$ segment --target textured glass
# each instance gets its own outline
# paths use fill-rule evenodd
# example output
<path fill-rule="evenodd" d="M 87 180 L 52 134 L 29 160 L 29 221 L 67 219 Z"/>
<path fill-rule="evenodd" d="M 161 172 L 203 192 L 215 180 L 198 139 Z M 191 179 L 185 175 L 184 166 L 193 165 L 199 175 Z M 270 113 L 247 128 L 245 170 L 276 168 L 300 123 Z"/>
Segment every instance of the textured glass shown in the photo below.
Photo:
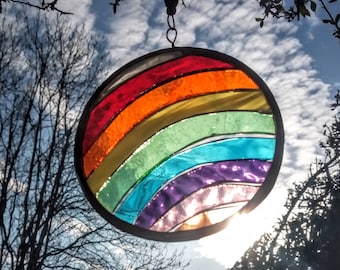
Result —
<path fill-rule="evenodd" d="M 221 222 L 227 218 L 238 212 L 243 207 L 247 204 L 247 200 L 243 202 L 233 203 L 226 205 L 222 208 L 213 208 L 209 210 L 203 212 L 191 217 L 184 222 L 173 228 L 172 231 L 182 231 L 198 229 L 204 227 L 215 224 Z"/>
<path fill-rule="evenodd" d="M 124 163 L 115 173 L 114 179 L 108 180 L 119 164 L 124 161 L 124 157 L 122 153 L 118 152 L 113 160 L 109 163 L 107 167 L 101 166 L 96 171 L 101 171 L 106 172 L 105 177 L 101 177 L 102 181 L 98 179 L 97 174 L 91 175 L 88 180 L 88 184 L 93 192 L 97 192 L 104 183 L 104 181 L 113 181 L 122 177 L 125 178 L 124 185 L 133 184 L 141 177 L 155 166 L 161 161 L 167 158 L 174 153 L 186 147 L 196 141 L 211 137 L 213 135 L 218 135 L 242 133 L 253 133 L 274 134 L 275 126 L 271 115 L 245 111 L 236 111 L 234 112 L 224 112 L 204 115 L 188 118 L 161 130 L 139 147 Z M 138 138 L 143 135 L 139 133 L 131 138 Z M 122 181 L 117 181 L 112 185 L 120 185 Z M 169 142 L 164 146 L 164 141 Z"/>
<path fill-rule="evenodd" d="M 213 186 L 201 189 L 183 200 L 172 208 L 154 224 L 150 228 L 151 230 L 167 232 L 177 226 L 184 222 L 188 219 L 203 211 L 213 208 L 219 207 L 238 202 L 249 201 L 255 194 L 258 190 L 259 186 L 252 185 L 230 184 L 220 184 L 222 185 Z"/>
<path fill-rule="evenodd" d="M 135 187 L 115 212 L 118 217 L 128 222 L 137 224 L 146 227 L 150 226 L 171 207 L 192 193 L 206 186 L 222 182 L 230 181 L 235 182 L 262 183 L 270 167 L 270 162 L 259 160 L 232 160 L 213 163 L 209 163 L 179 175 L 170 182 L 162 183 L 160 181 L 159 185 L 150 185 L 150 182 L 144 181 Z M 143 191 L 148 189 L 148 192 Z"/>
<path fill-rule="evenodd" d="M 150 143 L 143 143 L 160 130 L 174 123 L 181 127 L 183 126 L 181 120 L 192 116 L 207 113 L 223 111 L 230 111 L 224 121 L 228 121 L 228 125 L 222 125 L 217 133 L 217 126 L 212 130 L 210 126 L 213 124 L 205 125 L 191 125 L 190 129 L 178 128 L 171 135 L 172 140 L 168 141 L 166 148 L 170 148 L 168 144 L 174 141 L 181 141 L 186 138 L 179 135 L 191 136 L 197 136 L 191 140 L 198 140 L 202 138 L 201 134 L 203 130 L 209 129 L 216 134 L 223 134 L 243 132 L 269 133 L 274 134 L 275 130 L 274 122 L 271 114 L 260 114 L 253 111 L 269 112 L 269 107 L 261 91 L 252 91 L 231 92 L 231 91 L 197 97 L 176 103 L 156 113 L 139 124 L 128 133 L 111 151 L 97 168 L 89 177 L 87 181 L 90 188 L 95 194 L 103 184 L 122 163 L 138 148 L 138 152 Z M 222 116 L 216 114 L 208 117 L 205 123 L 215 123 L 217 119 Z M 134 163 L 136 158 L 140 156 L 140 153 L 136 157 L 132 156 L 132 163 Z M 167 153 L 170 154 L 174 151 L 178 151 L 181 148 L 176 148 Z M 241 114 L 240 111 L 252 111 L 247 113 Z M 154 157 L 154 152 L 146 155 Z M 213 135 L 205 133 L 205 137 Z M 174 129 L 173 124 L 169 129 Z M 164 140 L 160 144 L 164 146 Z M 152 139 L 153 143 L 157 139 Z M 193 143 L 189 139 L 188 143 Z M 182 132 L 177 133 L 178 129 Z M 227 98 L 228 102 L 224 102 Z M 162 130 L 159 134 L 163 134 Z"/>
<path fill-rule="evenodd" d="M 249 159 L 255 159 L 272 160 L 275 146 L 275 139 L 271 138 L 235 138 L 216 141 L 194 147 L 189 150 L 181 152 L 172 156 L 165 161 L 159 164 L 150 172 L 143 172 L 147 175 L 143 182 L 148 183 L 150 187 L 142 190 L 147 194 L 156 190 L 161 185 L 184 171 L 199 165 L 209 162 L 216 162 L 226 160 Z M 113 211 L 124 194 L 131 188 L 134 182 L 139 180 L 135 170 L 130 168 L 120 175 L 114 174 L 111 179 L 99 192 L 97 198 L 108 211 Z M 126 179 L 123 181 L 117 181 L 117 179 Z M 134 179 L 133 182 L 127 180 Z M 138 169 L 139 164 L 135 165 Z"/>
<path fill-rule="evenodd" d="M 209 69 L 226 68 L 232 68 L 231 64 L 216 60 L 198 56 L 189 56 L 168 62 L 167 62 L 147 70 L 144 72 L 132 78 L 124 84 L 120 86 L 94 107 L 90 115 L 88 122 L 89 123 L 85 131 L 85 138 L 83 142 L 83 153 L 85 154 L 101 132 L 114 117 L 131 102 L 135 100 L 139 96 L 147 89 L 153 88 L 155 84 L 160 84 L 170 77 L 180 76 L 197 71 L 201 71 Z M 111 91 L 113 90 L 111 85 Z"/>
<path fill-rule="evenodd" d="M 124 72 L 115 77 L 113 81 L 110 76 L 103 84 L 103 87 L 99 93 L 98 97 L 92 105 L 91 109 L 95 108 L 103 99 L 108 97 L 119 85 L 124 83 L 133 78 L 139 74 L 153 68 L 153 67 L 158 66 L 167 62 L 171 62 L 172 60 L 179 59 L 184 56 L 182 52 L 178 51 L 174 52 L 169 52 L 169 51 L 158 55 L 152 58 L 153 59 L 147 58 L 143 59 L 139 58 L 138 61 L 134 61 L 129 63 L 122 68 L 124 68 Z"/>
<path fill-rule="evenodd" d="M 129 63 L 110 76 L 96 91 L 86 106 L 78 128 L 75 144 L 75 166 L 83 189 L 93 207 L 106 219 L 119 229 L 148 239 L 171 241 L 196 239 L 219 231 L 237 211 L 248 212 L 261 202 L 272 188 L 282 160 L 283 144 L 283 130 L 281 117 L 274 99 L 265 83 L 250 69 L 235 59 L 217 52 L 194 48 L 172 48 L 145 55 Z"/>
<path fill-rule="evenodd" d="M 140 122 L 149 116 L 161 109 L 174 103 L 191 97 L 229 90 L 234 90 L 242 87 L 248 89 L 252 89 L 257 90 L 257 86 L 244 72 L 237 70 L 224 70 L 222 71 L 212 71 L 199 73 L 182 77 L 160 86 L 137 99 L 121 112 L 97 139 L 84 156 L 84 170 L 86 177 L 94 170 L 108 153 L 114 148 L 118 141 L 122 139 L 124 135 Z M 201 83 L 197 84 L 198 80 Z"/>

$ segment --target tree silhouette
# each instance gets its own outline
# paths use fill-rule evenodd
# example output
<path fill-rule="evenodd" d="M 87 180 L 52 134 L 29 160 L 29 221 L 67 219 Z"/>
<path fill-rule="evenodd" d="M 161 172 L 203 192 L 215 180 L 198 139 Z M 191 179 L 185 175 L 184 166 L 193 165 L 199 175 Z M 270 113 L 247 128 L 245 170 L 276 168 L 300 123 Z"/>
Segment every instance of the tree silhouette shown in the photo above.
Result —
<path fill-rule="evenodd" d="M 64 11 L 57 7 L 58 1 L 59 0 L 41 0 L 37 1 L 31 0 L 32 1 L 26 0 L 27 1 L 19 0 L 0 0 L 0 13 L 4 12 L 3 11 L 3 5 L 11 3 L 11 4 L 15 4 L 19 6 L 27 7 L 42 10 L 46 10 L 55 11 L 61 14 L 72 14 L 72 13 L 65 11 Z"/>
<path fill-rule="evenodd" d="M 187 265 L 180 261 L 181 252 L 175 252 L 167 255 L 167 247 L 158 243 L 138 239 L 115 230 L 95 214 L 85 199 L 78 185 L 73 166 L 73 149 L 75 130 L 84 104 L 98 84 L 110 62 L 103 52 L 100 39 L 90 35 L 81 27 L 74 27 L 58 14 L 50 14 L 49 18 L 37 12 L 33 17 L 31 12 L 20 12 L 14 17 L 10 14 L 1 17 L 0 28 L 0 200 L 0 261 L 1 269 L 162 269 L 182 269 Z"/>
<path fill-rule="evenodd" d="M 256 20 L 260 23 L 260 27 L 263 27 L 265 21 L 269 16 L 278 19 L 283 18 L 290 22 L 296 19 L 298 20 L 302 17 L 304 18 L 309 17 L 319 9 L 322 9 L 324 18 L 322 20 L 323 23 L 328 24 L 333 27 L 333 36 L 338 39 L 340 39 L 340 15 L 339 11 L 335 11 L 338 0 L 327 0 L 329 1 L 321 0 L 316 1 L 314 0 L 296 0 L 292 1 L 276 0 L 257 0 L 260 6 L 263 10 L 263 17 L 257 17 Z M 25 0 L 27 1 L 19 0 L 0 0 L 0 14 L 3 10 L 3 5 L 8 4 L 14 4 L 31 8 L 50 11 L 55 11 L 61 14 L 73 14 L 58 7 L 58 0 Z M 115 0 L 109 3 L 112 7 L 113 13 L 116 13 L 120 4 L 123 0 Z M 163 0 L 166 6 L 172 5 L 176 6 L 178 4 L 178 0 Z M 181 0 L 182 5 L 186 7 L 185 0 Z"/>
<path fill-rule="evenodd" d="M 274 232 L 265 234 L 244 254 L 240 261 L 236 263 L 232 269 L 309 269 L 318 270 L 329 269 L 331 270 L 340 269 L 340 156 L 340 124 L 339 111 L 337 111 L 332 124 L 324 126 L 325 130 L 325 140 L 319 144 L 325 151 L 325 160 L 316 162 L 311 169 L 311 176 L 305 181 L 301 183 L 295 184 L 294 188 L 290 190 L 286 204 L 286 212 L 276 224 Z M 339 109 L 340 94 L 336 94 L 336 102 L 331 106 L 335 110 Z"/>
<path fill-rule="evenodd" d="M 338 0 L 327 0 L 329 1 L 321 0 L 316 1 L 312 0 L 296 0 L 292 1 L 276 0 L 257 0 L 258 4 L 262 8 L 263 12 L 263 16 L 255 19 L 260 23 L 260 27 L 263 27 L 265 21 L 268 17 L 272 17 L 278 19 L 283 18 L 290 22 L 296 20 L 300 20 L 301 17 L 305 18 L 309 17 L 319 9 L 324 10 L 323 14 L 324 18 L 322 20 L 323 23 L 331 25 L 333 29 L 333 36 L 338 39 L 340 39 L 340 15 L 339 10 L 336 10 L 337 6 Z M 177 0 L 164 0 L 164 2 L 167 7 L 172 6 L 176 7 L 179 1 Z M 116 14 L 118 7 L 123 0 L 116 0 L 112 3 L 109 4 L 113 6 L 113 13 Z M 167 9 L 168 14 L 173 14 L 177 11 L 174 7 L 174 11 L 169 13 L 169 9 Z M 186 7 L 185 0 L 180 1 L 184 7 Z"/>
<path fill-rule="evenodd" d="M 323 12 L 324 19 L 321 19 L 323 23 L 331 25 L 333 28 L 333 36 L 338 39 L 340 39 L 340 15 L 337 4 L 339 3 L 338 0 L 327 0 L 329 1 L 321 0 L 316 1 L 310 0 L 295 0 L 291 2 L 290 1 L 276 0 L 257 0 L 260 6 L 263 10 L 263 16 L 255 19 L 260 23 L 260 27 L 264 26 L 264 22 L 268 17 L 272 17 L 278 19 L 283 18 L 290 22 L 296 20 L 294 19 L 300 20 L 301 17 L 305 18 L 309 17 L 319 9 L 321 8 Z"/>

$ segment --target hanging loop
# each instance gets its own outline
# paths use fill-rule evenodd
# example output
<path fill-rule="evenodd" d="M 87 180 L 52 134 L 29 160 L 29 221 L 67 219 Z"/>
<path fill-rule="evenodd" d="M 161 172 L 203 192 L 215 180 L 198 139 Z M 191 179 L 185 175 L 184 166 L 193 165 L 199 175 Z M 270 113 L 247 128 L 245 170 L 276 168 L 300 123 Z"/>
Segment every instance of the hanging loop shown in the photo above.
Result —
<path fill-rule="evenodd" d="M 173 49 L 174 46 L 175 48 L 175 42 L 177 38 L 177 29 L 176 29 L 174 16 L 176 13 L 176 8 L 178 4 L 178 0 L 164 0 L 167 10 L 167 12 L 168 18 L 167 16 L 168 29 L 166 33 L 166 37 L 167 39 L 170 43 Z"/>
<path fill-rule="evenodd" d="M 166 33 L 166 37 L 167 39 L 170 43 L 173 49 L 174 46 L 175 48 L 175 42 L 177 38 L 177 30 L 175 24 L 175 20 L 173 15 L 168 15 L 167 22 L 169 27 Z"/>

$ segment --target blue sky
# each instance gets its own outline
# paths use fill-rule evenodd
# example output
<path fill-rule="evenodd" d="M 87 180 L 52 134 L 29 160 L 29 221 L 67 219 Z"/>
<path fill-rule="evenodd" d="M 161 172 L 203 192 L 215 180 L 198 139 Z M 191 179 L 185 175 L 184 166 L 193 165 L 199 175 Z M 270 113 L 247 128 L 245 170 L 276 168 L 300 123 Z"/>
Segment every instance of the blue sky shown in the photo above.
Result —
<path fill-rule="evenodd" d="M 319 154 L 318 143 L 322 137 L 322 124 L 331 121 L 330 104 L 337 88 L 340 88 L 339 64 L 340 60 L 340 42 L 332 37 L 332 30 L 330 26 L 322 24 L 318 18 L 309 18 L 303 22 L 291 23 L 268 20 L 262 29 L 254 19 L 262 14 L 255 0 L 218 0 L 200 1 L 186 0 L 187 9 L 182 6 L 180 1 L 175 18 L 178 31 L 177 46 L 192 46 L 213 49 L 235 57 L 244 62 L 262 77 L 272 91 L 281 110 L 285 128 L 285 149 L 282 167 L 275 187 L 265 201 L 247 217 L 241 217 L 219 234 L 196 241 L 177 244 L 170 244 L 170 248 L 185 247 L 185 256 L 191 260 L 190 270 L 210 269 L 219 270 L 232 265 L 251 243 L 264 232 L 270 229 L 273 224 L 282 212 L 287 190 L 295 182 L 303 180 L 307 177 L 309 166 Z M 109 1 L 76 0 L 72 1 L 61 0 L 59 4 L 62 9 L 74 12 L 72 19 L 75 23 L 85 23 L 90 31 L 104 36 L 107 47 L 115 63 L 108 72 L 112 72 L 133 59 L 152 51 L 171 47 L 164 36 L 167 29 L 165 8 L 161 0 L 128 0 L 122 1 L 117 14 L 113 15 Z"/>

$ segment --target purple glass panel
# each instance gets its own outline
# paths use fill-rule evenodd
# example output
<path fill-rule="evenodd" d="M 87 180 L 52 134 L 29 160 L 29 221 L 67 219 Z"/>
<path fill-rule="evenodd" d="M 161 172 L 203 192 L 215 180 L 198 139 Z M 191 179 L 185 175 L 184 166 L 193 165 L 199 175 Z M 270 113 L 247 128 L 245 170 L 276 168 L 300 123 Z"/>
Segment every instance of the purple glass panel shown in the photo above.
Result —
<path fill-rule="evenodd" d="M 176 204 L 192 193 L 200 189 L 213 184 L 221 182 L 228 182 L 259 183 L 263 183 L 270 167 L 271 163 L 267 161 L 259 160 L 238 160 L 234 161 L 225 161 L 204 165 L 189 171 L 177 177 L 162 188 L 147 205 L 136 220 L 136 225 L 147 228 L 151 227 L 163 214 Z"/>
<path fill-rule="evenodd" d="M 227 183 L 209 187 L 199 190 L 183 200 L 172 208 L 153 225 L 150 229 L 152 230 L 166 232 L 170 231 L 185 221 L 199 213 L 225 205 L 241 202 L 249 201 L 255 195 L 259 188 L 259 186 L 254 186 L 242 184 Z"/>

